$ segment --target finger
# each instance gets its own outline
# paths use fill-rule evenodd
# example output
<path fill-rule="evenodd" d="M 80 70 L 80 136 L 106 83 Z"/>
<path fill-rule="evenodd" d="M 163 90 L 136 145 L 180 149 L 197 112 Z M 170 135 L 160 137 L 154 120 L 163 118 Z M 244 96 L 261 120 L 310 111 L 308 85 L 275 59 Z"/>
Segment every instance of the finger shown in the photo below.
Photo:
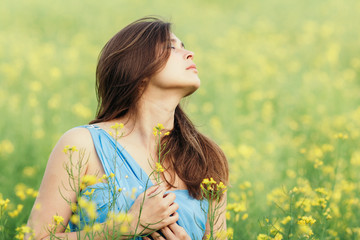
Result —
<path fill-rule="evenodd" d="M 157 232 L 155 232 L 151 234 L 151 237 L 155 240 L 165 240 L 165 238 L 161 236 L 162 235 Z"/>
<path fill-rule="evenodd" d="M 169 224 L 168 227 L 172 232 L 186 231 L 184 229 L 175 222 L 176 223 Z"/>
<path fill-rule="evenodd" d="M 184 228 L 180 226 L 176 223 L 175 223 L 168 225 L 169 229 L 173 232 L 176 237 L 180 239 L 190 239 L 190 237 L 187 233 Z"/>
<path fill-rule="evenodd" d="M 173 193 L 169 193 L 165 195 L 164 198 L 168 204 L 168 205 L 172 204 L 175 200 L 176 199 L 176 195 Z"/>
<path fill-rule="evenodd" d="M 174 234 L 170 229 L 171 228 L 165 227 L 161 229 L 161 231 L 166 238 L 167 240 L 171 240 L 175 239 L 175 235 Z"/>
<path fill-rule="evenodd" d="M 177 222 L 179 219 L 179 214 L 176 212 L 173 213 L 173 214 L 164 220 L 163 221 L 163 225 L 164 227 Z"/>
<path fill-rule="evenodd" d="M 163 196 L 165 191 L 165 187 L 161 185 L 158 185 L 158 187 L 153 193 L 148 196 L 152 197 L 157 196 L 161 196 L 161 197 Z"/>
<path fill-rule="evenodd" d="M 168 214 L 170 215 L 177 211 L 179 209 L 179 205 L 175 202 L 171 204 L 168 209 Z"/>
<path fill-rule="evenodd" d="M 147 196 L 149 196 L 155 192 L 157 191 L 160 186 L 159 185 L 155 185 L 150 187 L 145 191 Z"/>

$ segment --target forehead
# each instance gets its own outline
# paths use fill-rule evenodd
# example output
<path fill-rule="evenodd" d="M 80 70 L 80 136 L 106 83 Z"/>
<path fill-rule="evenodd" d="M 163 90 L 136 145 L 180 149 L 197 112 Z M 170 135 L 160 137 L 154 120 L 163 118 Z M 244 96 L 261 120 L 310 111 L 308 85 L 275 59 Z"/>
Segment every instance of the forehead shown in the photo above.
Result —
<path fill-rule="evenodd" d="M 180 39 L 173 33 L 171 33 L 170 36 L 170 41 L 174 44 L 178 44 L 183 47 L 185 47 L 184 44 L 185 43 L 182 43 Z"/>

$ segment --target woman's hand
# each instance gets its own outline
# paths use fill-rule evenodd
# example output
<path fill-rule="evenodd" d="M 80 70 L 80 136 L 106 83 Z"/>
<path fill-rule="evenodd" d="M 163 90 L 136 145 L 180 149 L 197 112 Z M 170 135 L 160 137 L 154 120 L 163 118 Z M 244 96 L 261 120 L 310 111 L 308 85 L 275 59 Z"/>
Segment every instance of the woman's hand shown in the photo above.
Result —
<path fill-rule="evenodd" d="M 190 236 L 188 235 L 184 229 L 185 228 L 180 227 L 177 223 L 173 223 L 161 229 L 161 233 L 163 234 L 163 237 L 160 233 L 156 232 L 152 234 L 151 235 L 152 239 L 157 240 L 191 240 Z M 142 239 L 146 240 L 150 240 L 150 238 L 149 237 L 145 237 Z"/>
<path fill-rule="evenodd" d="M 169 225 L 175 223 L 179 218 L 178 214 L 176 211 L 179 207 L 177 203 L 174 202 L 176 195 L 173 193 L 164 194 L 166 189 L 162 186 L 152 186 L 143 193 L 138 196 L 133 205 L 128 212 L 133 216 L 133 220 L 131 224 L 131 229 L 133 233 L 144 235 L 143 234 L 151 233 L 152 231 L 164 228 Z"/>

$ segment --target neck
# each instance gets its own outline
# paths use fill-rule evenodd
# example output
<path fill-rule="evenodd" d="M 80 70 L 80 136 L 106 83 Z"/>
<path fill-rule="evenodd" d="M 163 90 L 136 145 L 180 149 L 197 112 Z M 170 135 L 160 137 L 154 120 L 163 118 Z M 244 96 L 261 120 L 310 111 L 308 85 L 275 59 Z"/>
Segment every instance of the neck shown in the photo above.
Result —
<path fill-rule="evenodd" d="M 128 125 L 127 129 L 131 132 L 128 137 L 145 147 L 149 151 L 153 150 L 155 145 L 155 137 L 153 134 L 153 127 L 160 123 L 164 126 L 165 130 L 172 131 L 174 124 L 174 117 L 176 108 L 179 103 L 180 99 L 173 98 L 173 99 L 158 97 L 151 97 L 145 94 L 144 94 L 138 103 L 137 111 L 134 119 L 130 119 L 126 125 Z"/>

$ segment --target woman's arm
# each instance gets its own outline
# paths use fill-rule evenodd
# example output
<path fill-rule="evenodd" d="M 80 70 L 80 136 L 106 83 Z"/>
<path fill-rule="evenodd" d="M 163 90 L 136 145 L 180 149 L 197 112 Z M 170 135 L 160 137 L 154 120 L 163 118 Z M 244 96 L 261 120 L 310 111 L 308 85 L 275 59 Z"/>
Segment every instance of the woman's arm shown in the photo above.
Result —
<path fill-rule="evenodd" d="M 93 144 L 91 136 L 88 130 L 84 128 L 75 128 L 64 134 L 54 148 L 50 156 L 40 188 L 31 213 L 27 224 L 34 230 L 35 235 L 35 239 L 49 239 L 49 232 L 47 228 L 53 221 L 53 216 L 56 215 L 63 217 L 63 226 L 67 225 L 72 213 L 71 208 L 66 200 L 64 200 L 63 196 L 69 201 L 76 202 L 76 193 L 72 190 L 69 181 L 69 176 L 65 166 L 74 166 L 73 177 L 80 180 L 82 176 L 87 173 L 88 163 L 97 161 L 97 154 Z M 143 226 L 149 225 L 154 229 L 160 229 L 178 221 L 178 215 L 176 212 L 178 206 L 174 201 L 176 196 L 172 193 L 164 195 L 165 191 L 164 187 L 155 186 L 150 188 L 145 193 L 139 195 L 130 209 L 128 213 L 134 216 L 135 220 L 139 219 L 140 224 L 131 224 L 128 235 L 133 235 L 137 228 L 136 232 L 149 233 L 152 231 Z M 84 160 L 88 160 L 87 163 L 83 162 L 83 166 L 78 172 L 76 166 L 81 163 L 78 152 L 74 152 L 72 156 L 72 164 L 70 163 L 69 156 L 62 151 L 67 145 L 72 146 L 85 150 L 85 156 Z M 56 236 L 60 238 L 69 239 L 77 239 L 79 232 L 64 233 L 65 229 L 61 224 L 56 229 Z M 97 239 L 103 239 L 102 235 L 98 234 Z M 141 216 L 139 216 L 140 208 L 142 209 Z M 104 223 L 103 228 L 107 229 Z M 81 236 L 85 235 L 80 231 Z M 107 231 L 107 234 L 113 234 Z"/>
<path fill-rule="evenodd" d="M 215 218 L 214 227 L 214 234 L 216 234 L 218 232 L 225 232 L 227 231 L 226 220 L 226 211 L 227 199 L 227 195 L 225 192 L 224 195 L 221 200 L 218 206 L 220 207 L 217 211 L 217 217 Z M 208 217 L 206 225 L 205 234 L 203 238 L 204 239 L 208 238 L 207 237 L 210 233 L 209 215 L 208 213 Z M 215 202 L 210 203 L 213 204 L 213 209 L 215 206 Z M 224 240 L 227 239 L 226 237 Z"/>
<path fill-rule="evenodd" d="M 49 158 L 43 178 L 39 189 L 39 193 L 36 199 L 27 224 L 34 230 L 35 239 L 41 239 L 50 234 L 47 229 L 53 222 L 53 216 L 56 215 L 63 217 L 64 221 L 63 224 L 66 226 L 72 213 L 70 206 L 63 197 L 72 202 L 76 202 L 76 194 L 71 188 L 69 181 L 69 176 L 65 167 L 71 165 L 75 166 L 72 177 L 76 179 L 80 178 L 86 173 L 87 167 L 86 161 L 88 156 L 93 157 L 95 152 L 89 131 L 87 129 L 79 128 L 74 128 L 65 133 L 60 139 L 54 148 Z M 72 157 L 72 165 L 70 162 L 69 155 L 64 153 L 64 149 L 68 144 L 70 147 L 75 146 L 79 149 L 85 149 L 85 157 L 83 162 L 83 166 L 78 172 L 76 169 L 80 161 L 78 152 L 73 152 Z M 60 225 L 57 228 L 56 232 L 64 232 L 64 227 Z"/>

